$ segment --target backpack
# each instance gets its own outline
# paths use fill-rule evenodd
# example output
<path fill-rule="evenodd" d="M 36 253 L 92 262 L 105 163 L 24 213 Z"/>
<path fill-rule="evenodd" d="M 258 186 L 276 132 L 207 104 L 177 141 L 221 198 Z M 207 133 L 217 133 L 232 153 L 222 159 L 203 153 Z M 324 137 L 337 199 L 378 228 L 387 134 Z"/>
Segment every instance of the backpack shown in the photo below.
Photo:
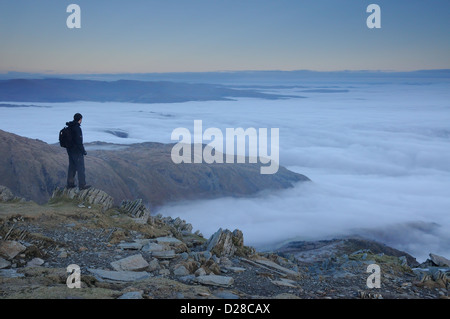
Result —
<path fill-rule="evenodd" d="M 72 135 L 72 131 L 70 127 L 66 126 L 61 130 L 60 131 L 59 136 L 59 140 L 60 146 L 66 148 L 70 148 L 73 146 Z"/>

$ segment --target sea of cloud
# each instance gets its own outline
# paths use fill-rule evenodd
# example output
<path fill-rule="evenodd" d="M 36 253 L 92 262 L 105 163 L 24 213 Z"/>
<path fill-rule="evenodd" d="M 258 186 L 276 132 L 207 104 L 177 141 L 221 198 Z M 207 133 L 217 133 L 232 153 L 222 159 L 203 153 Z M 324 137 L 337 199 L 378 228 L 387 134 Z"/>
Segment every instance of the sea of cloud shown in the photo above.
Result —
<path fill-rule="evenodd" d="M 84 115 L 82 126 L 86 142 L 101 141 L 124 144 L 151 141 L 168 143 L 174 128 L 183 127 L 193 130 L 194 120 L 202 120 L 204 129 L 209 127 L 226 128 L 280 128 L 280 164 L 311 179 L 312 183 L 301 183 L 290 189 L 262 194 L 251 198 L 227 198 L 186 202 L 164 206 L 157 212 L 184 219 L 208 237 L 219 228 L 240 229 L 244 232 L 245 243 L 262 249 L 291 240 L 314 240 L 356 234 L 379 240 L 396 248 L 404 250 L 423 261 L 430 252 L 450 257 L 450 87 L 446 82 L 416 84 L 399 83 L 359 84 L 335 86 L 342 91 L 328 91 L 322 85 L 318 91 L 301 88 L 279 89 L 272 92 L 308 97 L 304 99 L 271 100 L 241 99 L 233 101 L 194 102 L 166 104 L 100 103 L 85 102 L 65 103 L 29 103 L 39 107 L 0 108 L 0 129 L 50 143 L 57 143 L 57 133 L 76 111 Z M 112 131 L 127 132 L 128 138 L 115 136 Z"/>

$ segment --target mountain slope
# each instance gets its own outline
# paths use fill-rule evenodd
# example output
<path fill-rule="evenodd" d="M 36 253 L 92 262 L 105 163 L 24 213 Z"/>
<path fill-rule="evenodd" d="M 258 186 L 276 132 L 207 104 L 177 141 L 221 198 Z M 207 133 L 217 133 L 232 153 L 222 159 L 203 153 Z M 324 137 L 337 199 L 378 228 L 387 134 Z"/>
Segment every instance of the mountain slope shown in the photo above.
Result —
<path fill-rule="evenodd" d="M 68 161 L 65 149 L 58 146 L 48 144 L 42 141 L 30 139 L 6 132 L 0 130 L 0 169 L 0 178 L 1 184 L 10 188 L 15 194 L 40 203 L 46 202 L 56 186 L 65 186 L 66 182 Z M 110 191 L 112 196 L 129 197 L 131 195 L 126 186 L 120 178 L 106 162 L 100 159 L 93 157 L 86 157 L 86 164 L 88 168 L 87 172 L 89 180 L 94 180 Z M 102 172 L 101 178 L 96 176 L 95 172 Z"/>
<path fill-rule="evenodd" d="M 289 171 L 282 167 L 274 175 L 260 175 L 260 164 L 173 164 L 170 155 L 173 144 L 147 143 L 119 146 L 103 143 L 87 145 L 88 155 L 85 159 L 87 182 L 104 190 L 119 202 L 123 199 L 141 198 L 151 206 L 159 206 L 167 202 L 191 199 L 217 198 L 223 196 L 248 196 L 267 189 L 280 189 L 292 187 L 294 182 L 309 181 L 307 177 Z M 0 130 L 0 184 L 8 187 L 17 195 L 44 204 L 49 198 L 55 188 L 65 186 L 68 161 L 65 149 L 36 140 L 26 138 Z"/>

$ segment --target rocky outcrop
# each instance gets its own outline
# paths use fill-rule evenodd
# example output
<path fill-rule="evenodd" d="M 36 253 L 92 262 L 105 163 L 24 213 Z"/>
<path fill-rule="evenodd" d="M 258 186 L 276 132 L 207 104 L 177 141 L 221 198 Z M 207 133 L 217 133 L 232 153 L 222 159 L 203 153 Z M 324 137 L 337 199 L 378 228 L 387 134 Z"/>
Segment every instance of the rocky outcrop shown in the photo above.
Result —
<path fill-rule="evenodd" d="M 285 256 L 290 256 L 301 262 L 308 263 L 318 262 L 336 256 L 343 255 L 365 250 L 370 251 L 373 253 L 398 257 L 406 261 L 406 264 L 411 267 L 415 267 L 419 265 L 416 259 L 412 256 L 405 252 L 398 250 L 376 241 L 359 238 L 348 237 L 350 238 L 333 239 L 331 240 L 305 241 L 293 241 L 275 249 L 274 251 L 279 254 Z"/>
<path fill-rule="evenodd" d="M 123 213 L 127 214 L 138 222 L 143 223 L 147 223 L 151 217 L 150 212 L 147 208 L 142 202 L 142 199 L 139 199 L 135 200 L 123 200 L 120 205 L 119 210 Z"/>
<path fill-rule="evenodd" d="M 0 202 L 23 201 L 24 203 L 25 199 L 20 197 L 15 196 L 9 188 L 5 186 L 0 185 Z"/>
<path fill-rule="evenodd" d="M 140 218 L 144 215 L 147 215 L 149 212 L 145 206 L 142 202 L 142 199 L 138 199 L 136 200 L 123 200 L 119 208 L 120 211 L 129 215 L 134 218 Z"/>
<path fill-rule="evenodd" d="M 430 260 L 435 266 L 440 267 L 450 267 L 450 260 L 444 257 L 431 253 L 428 255 L 430 256 Z"/>
<path fill-rule="evenodd" d="M 179 217 L 173 218 L 169 216 L 163 216 L 158 214 L 156 217 L 161 220 L 166 224 L 169 225 L 175 229 L 178 233 L 182 235 L 186 235 L 191 233 L 193 229 L 193 226 L 180 218 Z M 198 235 L 202 236 L 199 231 L 196 231 L 195 234 Z"/>
<path fill-rule="evenodd" d="M 65 189 L 56 188 L 51 197 L 51 201 L 61 200 L 67 199 L 74 200 L 78 202 L 80 207 L 87 205 L 99 205 L 104 212 L 114 206 L 114 199 L 103 191 L 92 187 L 84 190 L 80 190 L 77 188 L 63 188 Z"/>
<path fill-rule="evenodd" d="M 244 256 L 251 253 L 251 248 L 244 246 L 243 233 L 239 230 L 232 231 L 219 229 L 217 232 L 212 235 L 206 244 L 206 250 L 216 255 L 221 256 L 231 257 L 235 255 Z"/>
<path fill-rule="evenodd" d="M 15 197 L 9 188 L 0 185 L 0 200 L 1 202 L 5 202 L 13 200 Z"/>

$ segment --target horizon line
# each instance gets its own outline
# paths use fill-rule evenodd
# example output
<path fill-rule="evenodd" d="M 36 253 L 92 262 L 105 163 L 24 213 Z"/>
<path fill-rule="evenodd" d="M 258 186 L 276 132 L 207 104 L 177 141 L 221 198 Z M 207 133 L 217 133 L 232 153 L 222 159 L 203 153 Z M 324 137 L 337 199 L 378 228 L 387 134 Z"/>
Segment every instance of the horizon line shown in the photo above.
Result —
<path fill-rule="evenodd" d="M 450 68 L 437 68 L 435 69 L 426 69 L 404 70 L 388 70 L 376 69 L 372 70 L 368 69 L 364 69 L 352 70 L 348 69 L 336 70 L 318 70 L 306 69 L 284 70 L 271 69 L 263 70 L 227 70 L 205 71 L 180 71 L 158 72 L 115 72 L 107 73 L 109 72 L 67 73 L 45 72 L 14 71 L 0 71 L 0 75 L 19 74 L 55 76 L 66 75 L 137 75 L 160 74 L 190 74 L 213 73 L 220 73 L 224 74 L 229 73 L 242 73 L 277 72 L 289 73 L 300 72 L 323 73 L 403 73 L 426 72 L 450 72 Z"/>

